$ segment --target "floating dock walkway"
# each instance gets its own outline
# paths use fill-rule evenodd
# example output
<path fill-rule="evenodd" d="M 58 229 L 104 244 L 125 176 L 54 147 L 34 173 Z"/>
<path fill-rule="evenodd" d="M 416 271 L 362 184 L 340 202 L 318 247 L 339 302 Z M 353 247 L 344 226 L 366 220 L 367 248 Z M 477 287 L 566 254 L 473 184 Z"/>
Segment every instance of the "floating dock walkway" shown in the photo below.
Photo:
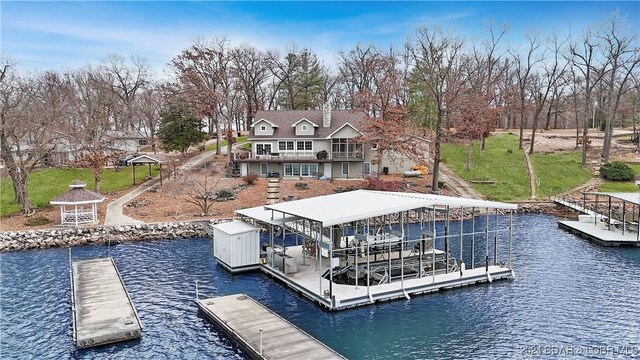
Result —
<path fill-rule="evenodd" d="M 245 294 L 236 294 L 222 297 L 197 300 L 197 305 L 207 318 L 212 321 L 239 344 L 242 349 L 253 359 L 346 359 L 327 346 L 287 321 Z"/>
<path fill-rule="evenodd" d="M 71 276 L 72 290 L 71 295 L 73 331 L 74 343 L 79 348 L 84 348 L 96 346 L 138 338 L 142 337 L 142 326 L 115 264 L 111 258 L 103 258 L 90 260 L 76 261 L 71 264 Z"/>
<path fill-rule="evenodd" d="M 605 197 L 605 202 L 607 213 L 601 214 L 585 207 L 586 201 L 582 203 L 569 201 L 563 199 L 555 198 L 553 202 L 567 207 L 584 214 L 578 216 L 578 221 L 560 220 L 557 222 L 559 228 L 598 244 L 606 246 L 640 246 L 640 234 L 638 231 L 638 224 L 637 220 L 640 216 L 638 212 L 640 208 L 638 198 L 638 194 L 632 193 L 608 193 L 594 192 L 583 194 L 588 195 L 596 195 L 595 207 L 598 207 L 597 197 Z M 612 201 L 621 202 L 622 213 L 615 214 L 612 208 Z M 612 217 L 617 214 L 618 220 Z"/>

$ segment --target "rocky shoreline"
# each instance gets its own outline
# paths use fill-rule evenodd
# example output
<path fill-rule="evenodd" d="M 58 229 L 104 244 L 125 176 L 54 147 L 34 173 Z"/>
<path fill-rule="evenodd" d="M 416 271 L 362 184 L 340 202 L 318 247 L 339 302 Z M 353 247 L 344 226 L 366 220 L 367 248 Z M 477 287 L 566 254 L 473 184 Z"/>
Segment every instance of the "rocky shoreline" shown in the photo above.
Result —
<path fill-rule="evenodd" d="M 32 230 L 0 232 L 0 252 L 50 248 L 78 246 L 96 244 L 117 243 L 139 241 L 167 239 L 179 239 L 205 237 L 207 234 L 202 225 L 212 225 L 229 220 L 227 219 L 214 219 L 210 220 L 171 222 L 166 222 L 151 224 L 132 225 L 107 227 L 73 228 L 59 228 L 40 230 Z M 547 213 L 556 214 L 561 211 L 554 203 L 546 202 L 529 202 L 519 204 L 517 214 L 536 214 Z M 452 216 L 453 221 L 456 216 Z"/>
<path fill-rule="evenodd" d="M 212 225 L 222 222 L 228 221 L 228 219 L 216 219 L 207 221 L 179 222 L 167 222 L 152 224 L 130 225 L 107 227 L 73 228 L 59 228 L 40 230 L 12 231 L 0 233 L 0 252 L 61 247 L 66 247 L 99 244 L 107 244 L 110 240 L 112 244 L 126 242 L 167 239 L 180 239 L 204 237 L 208 235 L 202 225 Z"/>

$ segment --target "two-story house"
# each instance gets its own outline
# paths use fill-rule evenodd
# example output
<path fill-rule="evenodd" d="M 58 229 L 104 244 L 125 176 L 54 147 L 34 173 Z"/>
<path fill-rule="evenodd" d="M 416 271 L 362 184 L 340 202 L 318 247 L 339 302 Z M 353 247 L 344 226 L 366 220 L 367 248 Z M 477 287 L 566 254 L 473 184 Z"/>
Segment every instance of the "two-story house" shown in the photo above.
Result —
<path fill-rule="evenodd" d="M 258 111 L 248 137 L 252 150 L 248 157 L 236 159 L 240 167 L 240 174 L 243 176 L 252 171 L 262 177 L 271 176 L 297 178 L 312 177 L 343 178 L 361 178 L 372 174 L 377 169 L 376 149 L 358 139 L 362 134 L 359 127 L 365 117 L 365 113 L 342 110 L 332 110 L 326 107 L 322 110 L 282 111 Z M 383 170 L 392 173 L 408 170 L 412 163 L 408 160 L 396 165 L 387 159 L 382 159 Z"/>

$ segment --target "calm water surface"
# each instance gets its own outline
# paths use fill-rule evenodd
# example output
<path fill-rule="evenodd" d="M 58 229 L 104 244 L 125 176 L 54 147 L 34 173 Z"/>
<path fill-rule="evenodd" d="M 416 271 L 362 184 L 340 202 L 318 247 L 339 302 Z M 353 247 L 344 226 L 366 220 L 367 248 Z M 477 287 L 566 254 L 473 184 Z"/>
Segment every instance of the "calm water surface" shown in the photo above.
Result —
<path fill-rule="evenodd" d="M 398 301 L 332 313 L 324 311 L 260 273 L 232 276 L 215 264 L 211 254 L 211 242 L 206 239 L 134 243 L 115 246 L 110 249 L 143 323 L 144 337 L 137 341 L 78 351 L 72 345 L 68 256 L 67 249 L 35 250 L 0 254 L 0 359 L 56 359 L 71 358 L 94 359 L 150 359 L 201 358 L 240 359 L 247 357 L 234 344 L 198 314 L 194 301 L 194 283 L 199 280 L 202 295 L 211 296 L 245 292 L 349 358 L 357 359 L 418 358 L 515 358 L 530 357 L 522 351 L 540 346 L 563 348 L 612 347 L 627 346 L 640 352 L 640 248 L 607 248 L 595 245 L 559 230 L 554 216 L 528 215 L 515 217 L 513 259 L 517 279 L 447 291 L 432 295 L 414 297 L 409 301 Z M 108 255 L 105 246 L 86 246 L 73 249 L 73 259 L 94 258 Z"/>

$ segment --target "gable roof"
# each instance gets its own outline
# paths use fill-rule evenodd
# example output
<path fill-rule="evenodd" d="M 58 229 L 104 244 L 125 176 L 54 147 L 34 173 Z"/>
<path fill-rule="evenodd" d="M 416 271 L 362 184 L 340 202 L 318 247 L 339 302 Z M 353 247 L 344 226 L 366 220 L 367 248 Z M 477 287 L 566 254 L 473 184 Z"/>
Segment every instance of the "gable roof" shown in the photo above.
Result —
<path fill-rule="evenodd" d="M 313 122 L 305 118 L 303 118 L 290 125 L 293 127 L 297 126 L 300 122 L 305 121 L 311 124 L 314 128 L 318 128 L 319 126 Z"/>
<path fill-rule="evenodd" d="M 160 164 L 165 162 L 164 158 L 160 155 L 158 154 L 150 155 L 146 154 L 142 154 L 138 156 L 131 159 L 126 162 L 129 164 Z"/>
<path fill-rule="evenodd" d="M 250 127 L 252 127 L 252 128 L 259 123 L 264 121 L 271 125 L 273 128 L 277 128 L 279 126 L 274 123 L 264 118 L 259 118 L 261 119 L 253 123 Z"/>
<path fill-rule="evenodd" d="M 331 123 L 330 127 L 325 127 L 321 126 L 323 117 L 323 110 L 275 110 L 269 111 L 265 110 L 261 110 L 256 113 L 255 119 L 260 119 L 258 122 L 263 120 L 276 125 L 273 135 L 256 135 L 254 131 L 248 136 L 252 139 L 294 138 L 325 138 L 348 123 L 353 127 L 357 129 L 365 117 L 365 113 L 347 110 L 331 110 Z M 316 124 L 321 124 L 317 127 L 314 127 L 315 131 L 314 135 L 295 135 L 295 128 L 291 126 L 302 119 L 306 119 L 310 122 Z"/>
<path fill-rule="evenodd" d="M 364 134 L 355 127 L 348 122 L 347 122 L 337 129 L 330 134 L 326 136 L 326 138 L 330 138 L 331 137 L 336 133 L 345 127 L 348 126 L 355 130 L 357 132 L 362 135 Z"/>

